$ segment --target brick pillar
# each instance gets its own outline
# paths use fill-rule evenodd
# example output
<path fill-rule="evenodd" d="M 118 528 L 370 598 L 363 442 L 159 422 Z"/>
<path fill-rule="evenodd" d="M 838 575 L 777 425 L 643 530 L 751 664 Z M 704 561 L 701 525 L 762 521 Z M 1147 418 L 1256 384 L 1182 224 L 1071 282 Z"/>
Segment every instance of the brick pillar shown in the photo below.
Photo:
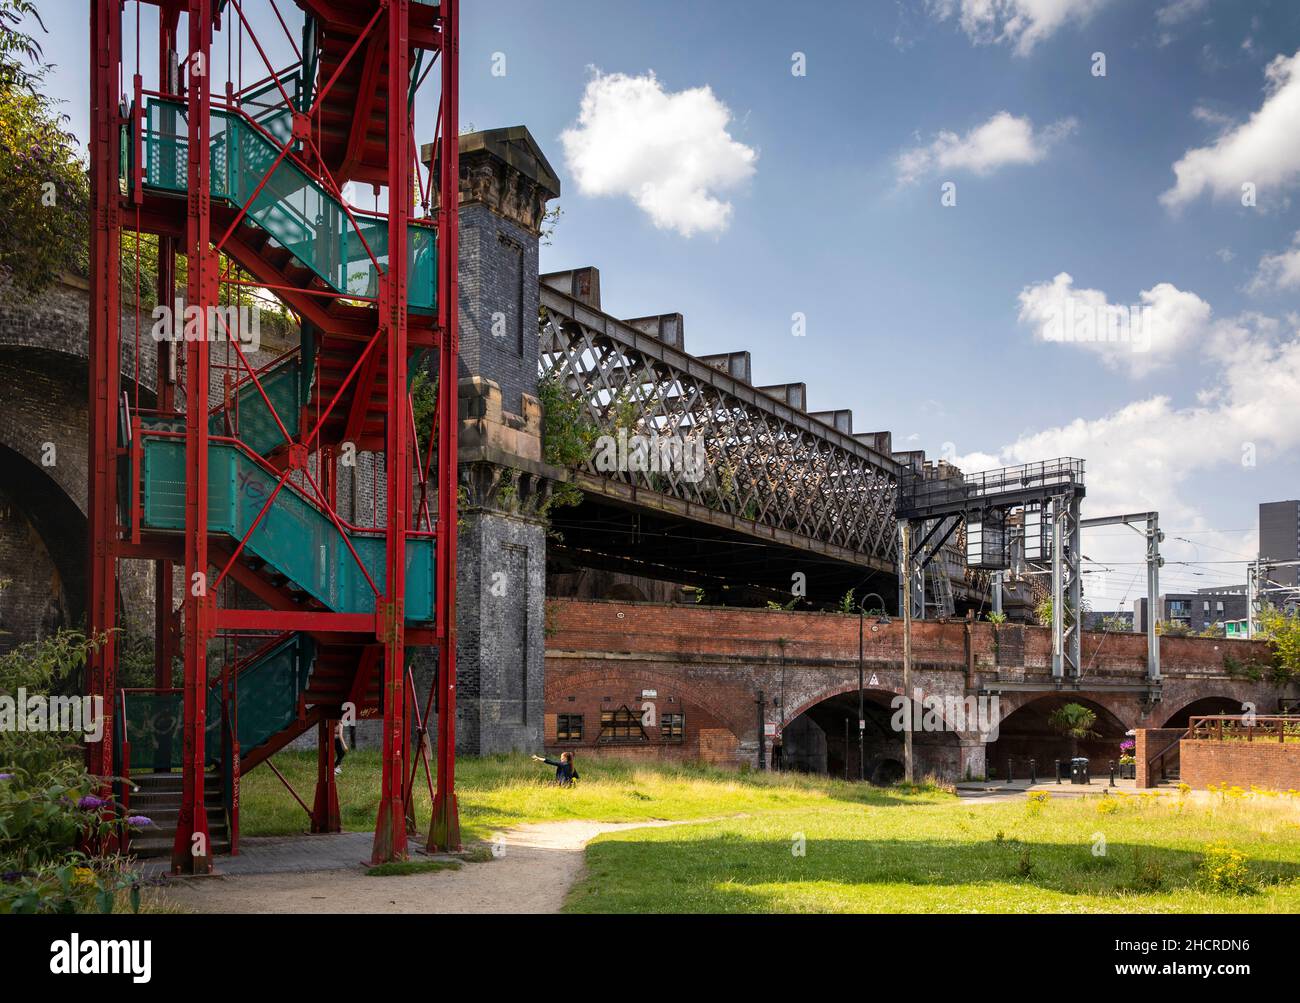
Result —
<path fill-rule="evenodd" d="M 546 203 L 559 195 L 560 182 L 526 128 L 514 127 L 460 136 L 460 257 L 459 268 L 460 410 L 459 453 L 462 494 L 458 540 L 457 748 L 471 754 L 540 749 L 542 742 L 546 542 L 544 507 L 550 486 L 542 474 L 541 419 L 537 395 L 538 353 L 538 246 Z M 435 153 L 426 146 L 425 161 Z"/>
<path fill-rule="evenodd" d="M 968 779 L 987 777 L 987 762 L 986 743 L 984 737 L 979 735 L 971 736 L 962 735 L 960 739 L 958 773 L 957 781 L 964 781 Z"/>

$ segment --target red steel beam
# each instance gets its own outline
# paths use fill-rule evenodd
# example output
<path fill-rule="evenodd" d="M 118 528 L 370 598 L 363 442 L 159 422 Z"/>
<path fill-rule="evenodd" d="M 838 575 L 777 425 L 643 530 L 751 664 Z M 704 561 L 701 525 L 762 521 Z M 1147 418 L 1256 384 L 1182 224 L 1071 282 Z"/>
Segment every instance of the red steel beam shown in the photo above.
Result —
<path fill-rule="evenodd" d="M 369 352 L 364 364 L 356 376 L 356 381 L 342 436 L 342 441 L 356 443 L 361 437 L 375 384 L 383 357 L 378 350 Z M 341 396 L 347 383 L 340 386 L 337 397 Z M 335 401 L 331 401 L 326 413 L 333 408 Z"/>
<path fill-rule="evenodd" d="M 176 616 L 173 607 L 174 576 L 172 562 L 159 559 L 154 567 L 155 599 L 155 686 L 168 687 L 172 685 L 173 665 L 177 651 Z M 174 7 L 164 6 L 159 9 L 158 68 L 160 90 L 170 90 L 171 58 L 176 49 L 179 13 Z M 156 303 L 174 307 L 176 298 L 176 282 L 175 241 L 171 236 L 159 235 L 158 240 L 156 288 Z M 156 372 L 156 407 L 163 412 L 173 412 L 175 408 L 175 387 L 171 377 L 173 344 L 167 340 L 157 341 Z"/>
<path fill-rule="evenodd" d="M 441 169 L 438 221 L 438 240 L 441 265 L 438 270 L 438 305 L 440 334 L 438 412 L 438 519 L 435 587 L 438 645 L 438 721 L 437 788 L 428 840 L 429 850 L 456 850 L 461 844 L 454 782 L 456 663 L 456 561 L 458 481 L 457 471 L 458 391 L 458 209 L 459 195 L 458 124 L 459 0 L 442 0 L 439 7 L 442 17 Z"/>
<path fill-rule="evenodd" d="M 411 194 L 411 170 L 408 156 L 409 128 L 406 99 L 409 82 L 409 39 L 410 0 L 390 0 L 387 10 L 388 75 L 387 84 L 388 215 L 388 265 L 380 286 L 379 323 L 387 335 L 386 538 L 386 588 L 382 601 L 383 676 L 382 787 L 371 858 L 374 864 L 405 858 L 407 851 L 405 796 L 409 750 L 404 697 L 405 543 L 409 512 L 410 474 L 407 435 L 407 249 Z M 358 94 L 358 107 L 365 107 L 371 95 Z"/>
<path fill-rule="evenodd" d="M 87 763 L 90 773 L 106 779 L 114 774 L 111 735 L 116 702 L 117 646 L 110 633 L 117 625 L 116 563 L 112 548 L 118 534 L 116 509 L 117 405 L 120 383 L 120 240 L 122 223 L 118 182 L 118 123 L 121 26 L 118 0 L 94 0 L 91 7 L 91 78 L 90 89 L 92 166 L 90 176 L 92 214 L 90 258 L 88 504 L 88 628 L 91 638 L 107 640 L 93 649 L 88 661 L 87 692 L 103 699 L 104 739 L 87 745 Z"/>
<path fill-rule="evenodd" d="M 358 107 L 351 123 L 345 146 L 344 158 L 338 172 L 340 177 L 351 178 L 363 162 L 369 121 L 369 108 Z M 367 48 L 359 77 L 358 97 L 371 95 L 379 84 L 384 46 L 379 39 L 373 37 Z M 345 63 L 341 63 L 339 69 L 340 73 Z M 323 96 L 323 92 L 317 99 L 317 104 Z"/>
<path fill-rule="evenodd" d="M 189 47 L 186 62 L 188 147 L 186 251 L 188 264 L 186 304 L 198 308 L 199 339 L 187 344 L 186 379 L 185 563 L 182 800 L 172 854 L 172 873 L 209 873 L 212 869 L 212 850 L 205 805 L 204 737 L 206 724 L 207 678 L 206 649 L 214 628 L 215 596 L 208 587 L 208 411 L 210 350 L 208 341 L 209 307 L 217 305 L 218 261 L 212 245 L 209 165 L 213 19 L 212 0 L 188 0 Z"/>
<path fill-rule="evenodd" d="M 310 631 L 356 633 L 365 634 L 368 640 L 376 635 L 376 615 L 371 613 L 344 613 L 325 610 L 320 611 L 304 610 L 256 610 L 221 607 L 215 610 L 215 623 L 218 628 L 241 630 Z"/>

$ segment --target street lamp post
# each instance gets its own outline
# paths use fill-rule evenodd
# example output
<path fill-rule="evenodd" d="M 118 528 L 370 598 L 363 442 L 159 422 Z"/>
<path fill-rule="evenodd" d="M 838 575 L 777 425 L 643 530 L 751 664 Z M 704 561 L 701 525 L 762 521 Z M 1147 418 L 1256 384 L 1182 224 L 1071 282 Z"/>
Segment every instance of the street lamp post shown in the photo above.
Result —
<path fill-rule="evenodd" d="M 859 641 L 858 664 L 858 741 L 859 763 L 859 780 L 865 780 L 864 732 L 865 728 L 864 683 L 864 636 L 865 602 L 866 598 L 876 598 L 881 603 L 879 607 L 883 614 L 885 608 L 884 599 L 877 593 L 868 593 L 859 604 Z"/>

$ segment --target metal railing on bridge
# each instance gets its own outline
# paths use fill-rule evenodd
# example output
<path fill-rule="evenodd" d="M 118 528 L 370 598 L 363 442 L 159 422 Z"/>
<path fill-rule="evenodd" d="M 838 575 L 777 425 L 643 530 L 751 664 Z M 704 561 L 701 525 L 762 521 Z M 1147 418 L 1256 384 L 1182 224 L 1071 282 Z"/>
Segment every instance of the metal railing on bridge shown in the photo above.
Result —
<path fill-rule="evenodd" d="M 958 505 L 975 507 L 985 499 L 1004 501 L 1008 496 L 1021 493 L 1042 495 L 1069 490 L 1083 484 L 1084 460 L 1066 457 L 1052 460 L 996 469 L 970 474 L 957 473 L 947 477 L 926 476 L 918 471 L 905 473 L 900 483 L 899 509 L 906 512 L 921 511 Z"/>

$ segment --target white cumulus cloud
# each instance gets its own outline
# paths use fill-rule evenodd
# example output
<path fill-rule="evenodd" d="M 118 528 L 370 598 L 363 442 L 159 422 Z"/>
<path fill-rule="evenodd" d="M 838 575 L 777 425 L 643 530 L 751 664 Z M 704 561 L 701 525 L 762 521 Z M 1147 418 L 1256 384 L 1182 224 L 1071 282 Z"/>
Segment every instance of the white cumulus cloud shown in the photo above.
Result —
<path fill-rule="evenodd" d="M 1054 145 L 1077 128 L 1077 122 L 1072 118 L 1063 119 L 1037 130 L 1028 117 L 1017 117 L 1004 110 L 962 135 L 946 130 L 937 134 L 931 143 L 907 149 L 898 155 L 895 164 L 899 182 L 906 185 L 936 171 L 967 171 L 984 176 L 1004 166 L 1034 164 L 1044 159 Z"/>
<path fill-rule="evenodd" d="M 1293 289 L 1300 289 L 1300 232 L 1296 233 L 1291 249 L 1279 253 L 1262 257 L 1255 276 L 1250 285 L 1250 290 L 1254 292 Z"/>
<path fill-rule="evenodd" d="M 1265 98 L 1262 105 L 1246 122 L 1225 131 L 1210 145 L 1189 150 L 1173 166 L 1175 185 L 1159 197 L 1167 208 L 1178 209 L 1208 192 L 1211 196 L 1239 198 L 1244 184 L 1253 183 L 1262 195 L 1265 189 L 1290 187 L 1300 182 L 1300 58 L 1299 52 L 1292 56 L 1278 56 L 1266 68 Z"/>
<path fill-rule="evenodd" d="M 585 87 L 577 122 L 560 136 L 568 167 L 583 194 L 591 196 L 624 196 L 636 202 L 658 228 L 673 230 L 688 237 L 698 232 L 719 233 L 728 227 L 734 207 L 719 194 L 734 190 L 753 176 L 758 152 L 733 138 L 728 130 L 732 112 L 707 86 L 668 93 L 652 72 L 637 77 L 620 73 L 604 74 L 597 70 Z"/>
<path fill-rule="evenodd" d="M 1159 25 L 1167 27 L 1183 23 L 1204 12 L 1209 4 L 1209 0 L 1171 0 L 1156 11 L 1156 17 Z"/>
<path fill-rule="evenodd" d="M 1017 55 L 1028 55 L 1038 43 L 1048 38 L 1068 22 L 1083 23 L 1110 0 L 929 0 L 929 8 L 933 16 L 941 20 L 956 18 L 962 30 L 977 44 L 1010 44 Z"/>
<path fill-rule="evenodd" d="M 1069 344 L 1094 352 L 1108 368 L 1139 379 L 1172 362 L 1194 342 L 1206 340 L 1211 334 L 1211 306 L 1196 294 L 1178 289 L 1170 283 L 1161 283 L 1139 293 L 1137 303 L 1111 303 L 1102 290 L 1075 287 L 1072 275 L 1062 272 L 1050 280 L 1025 287 L 1019 295 L 1019 321 L 1031 328 L 1036 340 Z"/>
<path fill-rule="evenodd" d="M 1208 484 L 1251 475 L 1244 458 L 1260 464 L 1283 460 L 1300 448 L 1300 328 L 1291 317 L 1289 331 L 1270 318 L 1249 315 L 1213 322 L 1202 355 L 1214 374 L 1192 403 L 1180 407 L 1166 394 L 1133 401 L 1099 417 L 1079 417 L 1067 423 L 1029 432 L 993 452 L 978 452 L 959 457 L 955 463 L 968 472 L 1065 456 L 1086 460 L 1087 515 L 1159 510 L 1162 526 L 1197 532 L 1195 546 L 1172 540 L 1162 550 L 1170 560 L 1214 561 L 1231 559 L 1224 551 L 1249 557 L 1253 549 L 1253 532 L 1209 531 L 1212 524 L 1200 506 Z M 1126 539 L 1084 538 L 1085 553 L 1096 562 L 1130 562 L 1142 559 Z M 1253 522 L 1255 498 L 1247 488 L 1236 526 Z M 1226 567 L 1216 570 L 1223 576 L 1241 576 L 1243 569 Z M 1132 595 L 1142 594 L 1140 581 Z"/>

